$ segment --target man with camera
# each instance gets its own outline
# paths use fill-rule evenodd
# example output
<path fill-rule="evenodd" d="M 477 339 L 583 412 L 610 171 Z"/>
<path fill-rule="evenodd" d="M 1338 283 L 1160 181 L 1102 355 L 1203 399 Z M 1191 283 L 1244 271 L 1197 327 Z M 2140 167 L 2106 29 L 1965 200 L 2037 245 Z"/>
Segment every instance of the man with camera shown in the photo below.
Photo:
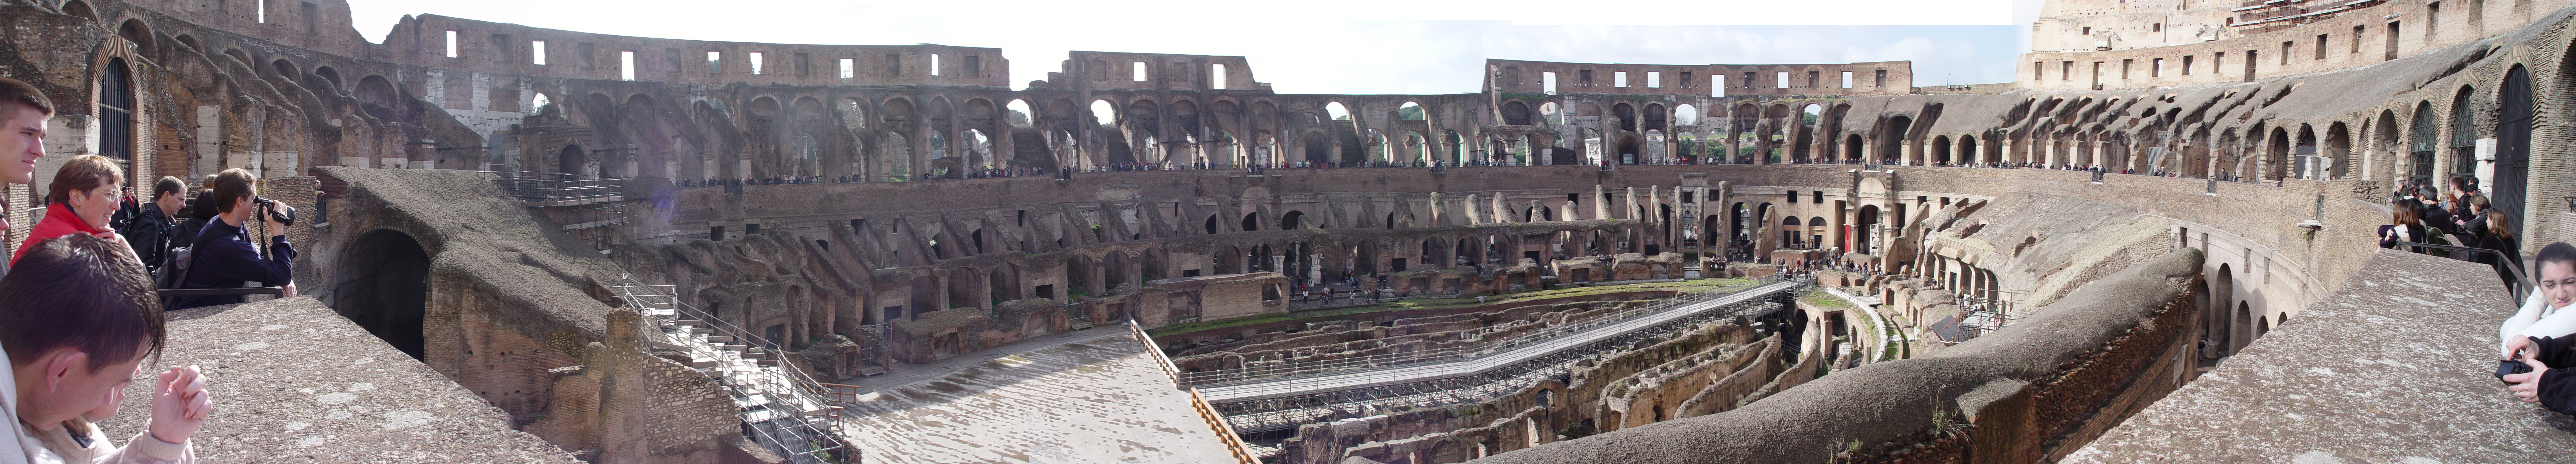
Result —
<path fill-rule="evenodd" d="M 257 197 L 252 176 L 244 169 L 234 168 L 219 173 L 212 184 L 217 214 L 196 237 L 180 289 L 245 288 L 247 281 L 283 286 L 282 298 L 296 296 L 296 287 L 291 283 L 293 250 L 283 233 L 293 220 L 293 208 L 283 204 Z M 177 297 L 170 309 L 174 310 L 243 302 L 241 295 Z M 242 231 L 249 221 L 260 221 L 269 236 L 269 255 L 262 257 L 259 248 L 244 238 Z"/>

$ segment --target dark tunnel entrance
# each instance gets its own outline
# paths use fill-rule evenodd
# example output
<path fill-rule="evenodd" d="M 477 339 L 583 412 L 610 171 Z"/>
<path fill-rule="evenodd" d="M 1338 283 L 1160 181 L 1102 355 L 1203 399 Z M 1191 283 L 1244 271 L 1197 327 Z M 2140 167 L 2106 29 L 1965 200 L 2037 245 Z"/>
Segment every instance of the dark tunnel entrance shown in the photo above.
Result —
<path fill-rule="evenodd" d="M 408 235 L 392 230 L 377 230 L 364 235 L 355 241 L 341 258 L 335 273 L 341 280 L 332 288 L 334 310 L 415 359 L 422 359 L 424 354 L 424 317 L 428 296 L 429 259 L 419 243 Z"/>

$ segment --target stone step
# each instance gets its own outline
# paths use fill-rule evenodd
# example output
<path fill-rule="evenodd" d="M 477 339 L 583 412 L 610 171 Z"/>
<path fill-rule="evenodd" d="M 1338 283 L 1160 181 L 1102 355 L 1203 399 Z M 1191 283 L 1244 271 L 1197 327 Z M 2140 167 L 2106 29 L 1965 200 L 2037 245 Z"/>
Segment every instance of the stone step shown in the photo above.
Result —
<path fill-rule="evenodd" d="M 733 341 L 733 337 L 729 336 L 713 335 L 709 335 L 704 338 L 711 343 L 721 343 Z"/>
<path fill-rule="evenodd" d="M 707 325 L 703 321 L 686 319 L 675 321 L 675 324 L 691 326 L 703 326 Z"/>

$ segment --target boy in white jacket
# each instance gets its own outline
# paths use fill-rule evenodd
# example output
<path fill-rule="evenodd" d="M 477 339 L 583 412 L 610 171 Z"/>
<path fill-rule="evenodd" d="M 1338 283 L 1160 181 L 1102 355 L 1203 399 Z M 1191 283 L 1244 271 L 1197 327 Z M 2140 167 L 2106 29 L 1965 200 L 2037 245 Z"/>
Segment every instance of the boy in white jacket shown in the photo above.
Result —
<path fill-rule="evenodd" d="M 150 391 L 152 409 L 148 425 L 119 448 L 100 435 L 80 417 L 87 413 L 99 418 L 110 414 L 139 369 L 159 351 L 166 336 L 165 320 L 150 278 L 128 246 L 78 233 L 33 244 L 9 275 L 0 278 L 0 353 L 8 362 L 0 373 L 11 381 L 0 385 L 0 407 L 14 418 L 11 439 L 0 445 L 0 463 L 160 464 L 194 462 L 189 439 L 212 409 L 203 378 L 194 367 L 173 368 L 160 373 Z"/>

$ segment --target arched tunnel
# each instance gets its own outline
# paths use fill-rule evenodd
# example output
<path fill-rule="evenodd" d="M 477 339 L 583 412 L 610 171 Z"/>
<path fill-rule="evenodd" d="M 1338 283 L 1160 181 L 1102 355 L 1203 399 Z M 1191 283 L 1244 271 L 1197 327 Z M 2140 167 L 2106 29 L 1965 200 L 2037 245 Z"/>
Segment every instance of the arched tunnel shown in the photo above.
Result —
<path fill-rule="evenodd" d="M 341 257 L 333 273 L 340 279 L 332 287 L 331 307 L 339 314 L 357 323 L 382 340 L 416 359 L 423 359 L 425 339 L 423 332 L 425 310 L 428 299 L 429 258 L 417 240 L 402 232 L 386 229 L 368 232 L 353 242 Z"/>

